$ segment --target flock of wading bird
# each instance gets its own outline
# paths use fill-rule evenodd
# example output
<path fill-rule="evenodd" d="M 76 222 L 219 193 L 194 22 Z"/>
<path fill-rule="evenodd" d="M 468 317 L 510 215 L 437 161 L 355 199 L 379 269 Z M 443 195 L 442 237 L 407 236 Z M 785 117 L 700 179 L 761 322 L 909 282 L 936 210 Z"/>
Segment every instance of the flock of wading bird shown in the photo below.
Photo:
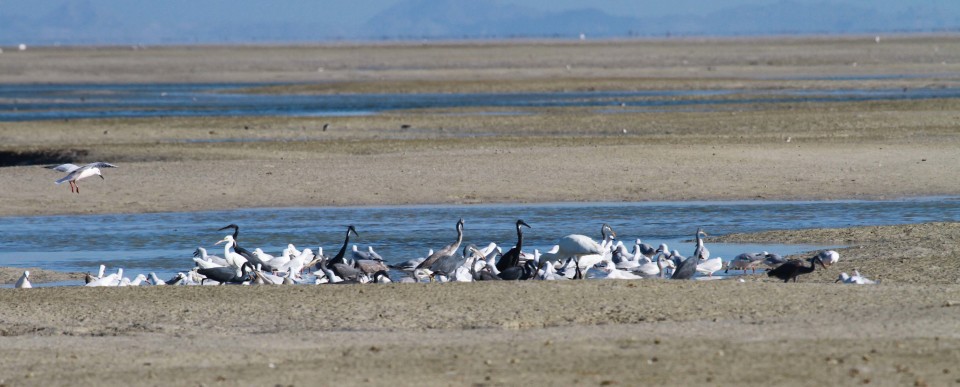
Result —
<path fill-rule="evenodd" d="M 389 265 L 370 247 L 365 251 L 359 251 L 355 244 L 347 255 L 351 235 L 359 236 L 354 226 L 348 226 L 342 247 L 334 257 L 328 259 L 320 246 L 315 254 L 311 249 L 298 250 L 292 243 L 276 257 L 258 248 L 252 252 L 238 245 L 239 226 L 232 224 L 218 230 L 234 230 L 216 244 L 224 243 L 224 257 L 209 255 L 202 246 L 194 252 L 194 268 L 165 281 L 157 277 L 155 273 L 137 275 L 134 279 L 124 277 L 122 268 L 113 274 L 105 275 L 105 266 L 101 265 L 97 276 L 86 274 L 86 286 L 135 286 L 145 283 L 160 285 L 247 284 L 314 284 L 383 283 L 395 281 L 390 275 L 391 269 L 399 271 L 399 282 L 448 281 L 464 282 L 494 280 L 560 280 L 590 278 L 624 279 L 665 278 L 681 280 L 708 277 L 720 270 L 756 271 L 760 265 L 768 268 L 768 276 L 795 283 L 799 275 L 813 272 L 818 264 L 825 269 L 839 260 L 839 254 L 832 250 L 823 251 L 806 260 L 785 260 L 778 255 L 766 252 L 740 254 L 728 262 L 719 257 L 711 258 L 702 237 L 707 235 L 699 227 L 695 235 L 696 246 L 693 255 L 686 257 L 662 244 L 656 249 L 638 239 L 629 253 L 608 224 L 601 225 L 601 242 L 584 235 L 572 234 L 560 238 L 552 249 L 542 253 L 535 249 L 532 254 L 523 252 L 523 227 L 531 227 L 521 219 L 516 221 L 517 243 L 505 253 L 495 242 L 481 249 L 471 244 L 460 249 L 463 239 L 463 218 L 456 223 L 457 236 L 455 241 L 435 251 L 431 249 L 425 257 L 411 259 L 399 264 Z M 76 181 L 92 176 L 102 176 L 101 168 L 117 168 L 112 163 L 94 162 L 82 166 L 67 164 L 46 167 L 67 174 L 54 183 L 70 182 L 71 192 L 80 193 Z M 853 276 L 841 272 L 836 282 L 856 284 L 876 283 L 855 271 Z M 14 287 L 30 289 L 29 271 L 25 271 Z"/>
<path fill-rule="evenodd" d="M 202 246 L 195 251 L 193 260 L 195 267 L 164 281 L 151 272 L 149 276 L 141 274 L 132 279 L 124 277 L 122 268 L 112 274 L 104 275 L 105 266 L 101 265 L 98 276 L 86 275 L 86 286 L 135 286 L 147 283 L 158 285 L 253 284 L 332 284 L 406 282 L 464 282 L 494 280 L 561 280 L 591 278 L 623 279 L 666 278 L 677 280 L 716 278 L 712 275 L 719 270 L 755 271 L 761 266 L 768 269 L 767 275 L 787 282 L 815 270 L 818 264 L 825 269 L 839 260 L 839 253 L 828 249 L 804 260 L 786 260 L 773 253 L 743 253 L 727 262 L 718 257 L 712 257 L 702 238 L 708 234 L 698 228 L 695 234 L 695 247 L 693 255 L 686 257 L 662 243 L 657 249 L 636 239 L 631 253 L 616 237 L 615 231 L 607 224 L 601 225 L 601 238 L 599 242 L 585 235 L 573 234 L 561 237 L 549 251 L 523 252 L 523 229 L 531 227 L 521 219 L 516 221 L 517 242 L 514 246 L 505 252 L 494 242 L 483 248 L 471 244 L 462 247 L 464 222 L 461 218 L 456 224 L 456 240 L 435 251 L 431 249 L 426 256 L 390 265 L 369 246 L 364 252 L 354 245 L 349 249 L 351 236 L 360 237 L 354 226 L 347 226 L 342 246 L 334 257 L 325 257 L 321 246 L 316 253 L 309 249 L 299 250 L 291 244 L 279 255 L 273 256 L 258 248 L 251 252 L 238 244 L 239 226 L 232 224 L 218 230 L 233 230 L 215 245 L 224 244 L 223 257 L 209 255 Z M 863 284 L 875 283 L 855 272 L 853 276 L 842 273 L 836 282 Z M 29 287 L 29 272 L 25 272 L 17 287 Z"/>

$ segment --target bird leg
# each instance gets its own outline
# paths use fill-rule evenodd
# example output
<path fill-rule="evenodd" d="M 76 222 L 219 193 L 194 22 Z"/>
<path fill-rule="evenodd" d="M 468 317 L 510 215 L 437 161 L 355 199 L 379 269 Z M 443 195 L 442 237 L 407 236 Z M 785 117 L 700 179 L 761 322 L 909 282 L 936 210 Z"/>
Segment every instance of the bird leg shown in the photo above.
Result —
<path fill-rule="evenodd" d="M 578 256 L 574 256 L 574 260 L 576 267 L 574 279 L 581 279 L 583 278 L 581 270 L 579 264 L 579 258 Z"/>

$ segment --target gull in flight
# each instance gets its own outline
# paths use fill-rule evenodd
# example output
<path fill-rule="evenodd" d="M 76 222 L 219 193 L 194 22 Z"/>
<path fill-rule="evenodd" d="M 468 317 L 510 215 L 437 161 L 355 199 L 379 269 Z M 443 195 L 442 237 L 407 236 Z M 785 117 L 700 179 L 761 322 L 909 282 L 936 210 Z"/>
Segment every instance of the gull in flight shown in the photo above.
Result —
<path fill-rule="evenodd" d="M 94 162 L 83 166 L 79 166 L 69 163 L 56 166 L 47 167 L 49 168 L 58 171 L 67 173 L 67 175 L 57 180 L 55 183 L 59 185 L 64 182 L 69 182 L 70 184 L 71 192 L 79 193 L 79 189 L 77 185 L 77 181 L 84 178 L 96 175 L 101 177 L 103 179 L 100 168 L 116 168 L 116 166 L 105 162 Z"/>

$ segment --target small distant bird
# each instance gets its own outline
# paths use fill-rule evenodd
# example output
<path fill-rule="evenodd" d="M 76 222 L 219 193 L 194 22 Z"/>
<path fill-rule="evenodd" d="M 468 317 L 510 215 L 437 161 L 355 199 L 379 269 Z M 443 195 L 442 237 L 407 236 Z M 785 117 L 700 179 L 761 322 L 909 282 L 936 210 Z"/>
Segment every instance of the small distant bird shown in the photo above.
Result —
<path fill-rule="evenodd" d="M 100 168 L 116 168 L 116 166 L 105 162 L 94 162 L 83 166 L 79 166 L 69 163 L 56 166 L 46 167 L 54 170 L 67 173 L 67 175 L 54 182 L 58 185 L 66 181 L 70 183 L 71 192 L 75 192 L 79 194 L 79 189 L 77 185 L 77 181 L 95 175 L 99 176 L 103 179 Z"/>
<path fill-rule="evenodd" d="M 15 285 L 15 288 L 32 288 L 32 286 L 29 280 L 29 275 L 30 275 L 29 271 L 24 271 L 22 275 L 18 280 Z"/>

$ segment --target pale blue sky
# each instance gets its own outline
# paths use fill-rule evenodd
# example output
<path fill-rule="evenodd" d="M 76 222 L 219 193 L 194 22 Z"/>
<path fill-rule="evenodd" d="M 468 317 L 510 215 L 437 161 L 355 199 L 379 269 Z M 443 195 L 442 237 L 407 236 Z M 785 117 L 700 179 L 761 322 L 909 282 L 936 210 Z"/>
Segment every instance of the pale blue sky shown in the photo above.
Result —
<path fill-rule="evenodd" d="M 397 36 L 467 36 L 478 31 L 463 14 L 449 11 L 466 3 L 481 12 L 486 9 L 489 25 L 496 24 L 489 14 L 500 15 L 515 6 L 555 14 L 561 11 L 589 8 L 600 10 L 611 16 L 633 18 L 626 24 L 610 18 L 573 28 L 595 28 L 609 36 L 620 36 L 641 26 L 639 33 L 647 36 L 674 32 L 698 34 L 820 33 L 868 32 L 882 30 L 901 31 L 960 30 L 960 0 L 590 0 L 435 0 L 446 3 L 447 7 L 436 7 L 431 0 L 175 0 L 149 1 L 125 0 L 0 0 L 0 43 L 27 41 L 42 43 L 122 43 L 141 42 L 156 43 L 242 41 L 291 41 L 335 38 L 362 39 Z M 490 31 L 493 36 L 548 36 L 563 29 L 552 25 L 538 25 L 527 30 L 517 29 L 525 23 L 543 22 L 534 18 Z M 419 5 L 398 16 L 404 20 L 388 20 L 394 24 L 385 25 L 384 11 L 397 4 L 420 1 Z M 758 26 L 738 29 L 739 15 Z M 582 19 L 567 19 L 555 22 L 560 26 L 571 26 Z M 447 13 L 423 15 L 439 8 Z M 779 13 L 778 18 L 768 18 L 769 13 Z M 731 12 L 742 7 L 756 9 Z M 423 27 L 420 31 L 406 26 Z"/>
<path fill-rule="evenodd" d="M 348 1 L 312 0 L 175 0 L 153 1 L 118 0 L 87 0 L 97 8 L 116 16 L 122 16 L 135 23 L 154 21 L 180 20 L 189 22 L 231 20 L 286 21 L 303 22 L 320 20 L 337 25 L 358 25 L 401 0 L 352 0 Z M 675 14 L 704 15 L 730 6 L 774 4 L 782 0 L 591 0 L 499 0 L 505 4 L 514 4 L 546 11 L 556 11 L 592 7 L 616 16 L 648 17 Z M 33 17 L 47 14 L 65 2 L 81 0 L 0 0 L 0 15 L 19 15 Z M 831 3 L 847 4 L 880 9 L 901 9 L 916 5 L 933 5 L 960 12 L 960 0 L 830 0 Z M 824 0 L 791 0 L 797 3 L 823 4 Z"/>

